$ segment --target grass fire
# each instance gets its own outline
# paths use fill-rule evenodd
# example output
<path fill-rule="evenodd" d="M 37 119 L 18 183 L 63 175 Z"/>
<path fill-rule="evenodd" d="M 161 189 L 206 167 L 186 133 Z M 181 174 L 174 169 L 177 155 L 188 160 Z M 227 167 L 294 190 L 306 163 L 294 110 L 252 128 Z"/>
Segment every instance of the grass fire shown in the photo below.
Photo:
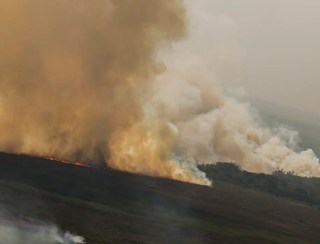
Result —
<path fill-rule="evenodd" d="M 320 102 L 315 91 L 319 90 L 317 42 L 320 19 L 314 9 L 319 9 L 320 4 L 297 2 L 288 7 L 284 0 L 271 0 L 258 6 L 253 0 L 233 1 L 183 0 L 0 0 L 0 208 L 0 244 L 38 243 L 129 243 L 232 243 L 236 240 L 245 243 L 269 242 L 296 243 L 319 241 L 319 211 L 313 205 L 318 206 L 320 167 L 319 155 L 320 131 L 317 106 Z M 13 223 L 3 221 L 2 213 L 22 217 Z M 26 231 L 24 225 L 42 224 Z"/>

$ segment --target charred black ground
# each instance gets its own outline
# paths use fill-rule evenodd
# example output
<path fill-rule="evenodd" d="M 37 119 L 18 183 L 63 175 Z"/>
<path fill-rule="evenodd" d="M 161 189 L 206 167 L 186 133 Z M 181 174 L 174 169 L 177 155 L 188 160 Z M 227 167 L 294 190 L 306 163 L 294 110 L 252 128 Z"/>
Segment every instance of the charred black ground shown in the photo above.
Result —
<path fill-rule="evenodd" d="M 219 172 L 207 169 L 208 175 L 216 177 L 213 188 L 200 186 L 164 179 L 135 175 L 107 169 L 89 168 L 65 164 L 40 158 L 27 156 L 0 153 L 0 206 L 4 207 L 13 215 L 28 217 L 45 221 L 54 222 L 65 230 L 69 230 L 84 236 L 88 243 L 237 243 L 316 243 L 320 238 L 320 211 L 318 207 L 264 193 L 248 188 L 250 184 L 245 187 L 235 186 L 244 183 L 234 175 L 240 174 L 229 169 L 228 177 Z M 225 179 L 231 179 L 228 184 Z"/>

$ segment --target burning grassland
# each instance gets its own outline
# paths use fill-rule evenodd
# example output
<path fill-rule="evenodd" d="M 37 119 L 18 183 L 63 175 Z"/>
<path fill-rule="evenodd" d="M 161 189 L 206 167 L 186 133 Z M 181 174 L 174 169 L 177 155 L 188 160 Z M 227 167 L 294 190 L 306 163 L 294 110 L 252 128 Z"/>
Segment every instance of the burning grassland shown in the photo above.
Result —
<path fill-rule="evenodd" d="M 192 42 L 193 32 L 188 33 L 189 14 L 180 0 L 142 0 L 138 1 L 62 0 L 1 0 L 0 7 L 0 151 L 46 156 L 67 160 L 62 162 L 91 162 L 102 161 L 109 166 L 121 170 L 169 178 L 204 185 L 212 184 L 197 167 L 197 162 L 212 163 L 219 161 L 230 161 L 239 163 L 243 168 L 250 171 L 270 173 L 277 169 L 281 169 L 305 176 L 320 176 L 319 160 L 311 150 L 297 151 L 296 132 L 281 128 L 266 128 L 261 126 L 250 106 L 226 95 L 222 88 L 204 67 L 208 67 L 199 55 L 185 52 L 189 41 L 181 42 L 188 36 Z"/>

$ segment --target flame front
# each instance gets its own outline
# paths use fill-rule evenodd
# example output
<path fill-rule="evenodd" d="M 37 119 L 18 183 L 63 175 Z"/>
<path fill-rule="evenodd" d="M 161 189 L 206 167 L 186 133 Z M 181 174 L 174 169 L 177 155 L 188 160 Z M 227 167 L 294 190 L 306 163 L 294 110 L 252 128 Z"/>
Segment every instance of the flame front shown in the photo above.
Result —
<path fill-rule="evenodd" d="M 95 168 L 94 167 L 87 164 L 84 164 L 80 162 L 72 162 L 64 160 L 59 159 L 54 157 L 41 157 L 48 160 L 53 161 L 60 163 L 72 165 L 83 167 L 91 168 Z"/>
<path fill-rule="evenodd" d="M 140 124 L 134 126 L 127 131 L 117 134 L 111 141 L 109 146 L 111 150 L 111 156 L 109 165 L 114 168 L 136 173 L 144 173 L 156 176 L 169 178 L 181 181 L 204 185 L 211 185 L 211 182 L 206 178 L 204 173 L 200 172 L 194 163 L 175 160 L 173 160 L 174 156 L 172 153 L 174 147 L 175 137 L 175 130 L 167 124 L 154 124 L 151 126 Z"/>

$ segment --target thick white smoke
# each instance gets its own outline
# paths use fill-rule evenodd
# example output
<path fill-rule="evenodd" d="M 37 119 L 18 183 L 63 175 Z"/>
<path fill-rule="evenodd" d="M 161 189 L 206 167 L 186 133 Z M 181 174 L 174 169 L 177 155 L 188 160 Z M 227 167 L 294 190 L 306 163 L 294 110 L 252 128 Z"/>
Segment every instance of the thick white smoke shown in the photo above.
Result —
<path fill-rule="evenodd" d="M 161 121 L 170 125 L 175 134 L 174 154 L 178 157 L 188 161 L 204 163 L 214 163 L 218 161 L 237 162 L 247 171 L 270 173 L 278 169 L 286 171 L 293 171 L 296 175 L 307 176 L 320 176 L 320 167 L 319 160 L 311 149 L 304 151 L 297 151 L 298 132 L 284 128 L 269 128 L 262 126 L 258 115 L 250 105 L 226 95 L 217 77 L 218 69 L 229 64 L 230 72 L 245 53 L 234 40 L 233 42 L 236 25 L 228 16 L 213 16 L 210 20 L 205 18 L 198 9 L 191 9 L 189 4 L 189 11 L 191 23 L 191 31 L 189 39 L 174 46 L 170 52 L 159 54 L 159 58 L 165 63 L 167 68 L 165 72 L 159 76 L 153 87 L 153 96 L 145 107 L 146 119 Z M 213 58 L 217 54 L 227 57 L 222 65 L 221 58 Z M 226 41 L 222 45 L 221 40 Z M 199 20 L 199 16 L 204 19 Z"/>

